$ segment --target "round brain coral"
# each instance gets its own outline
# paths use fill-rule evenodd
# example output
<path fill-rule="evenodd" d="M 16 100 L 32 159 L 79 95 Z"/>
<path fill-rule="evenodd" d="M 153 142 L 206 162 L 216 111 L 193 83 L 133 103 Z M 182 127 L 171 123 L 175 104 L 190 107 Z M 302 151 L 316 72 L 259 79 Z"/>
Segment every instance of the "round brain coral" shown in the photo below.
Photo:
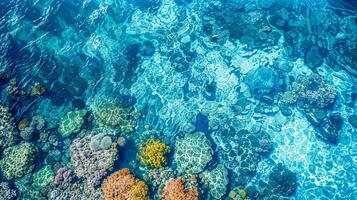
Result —
<path fill-rule="evenodd" d="M 148 192 L 148 188 L 146 184 L 142 181 L 140 181 L 133 176 L 127 168 L 124 168 L 114 173 L 108 177 L 104 180 L 101 187 L 104 194 L 106 200 L 149 200 Z"/>
<path fill-rule="evenodd" d="M 164 166 L 167 163 L 166 156 L 170 151 L 170 147 L 158 140 L 149 140 L 144 142 L 140 145 L 139 152 L 139 157 L 141 162 L 145 165 L 150 167 L 154 167 L 156 168 Z"/>
<path fill-rule="evenodd" d="M 196 186 L 195 185 L 196 182 L 194 178 L 192 179 L 186 180 L 183 178 L 179 178 L 175 179 L 170 179 L 163 190 L 162 195 L 162 200 L 198 200 L 198 190 Z"/>

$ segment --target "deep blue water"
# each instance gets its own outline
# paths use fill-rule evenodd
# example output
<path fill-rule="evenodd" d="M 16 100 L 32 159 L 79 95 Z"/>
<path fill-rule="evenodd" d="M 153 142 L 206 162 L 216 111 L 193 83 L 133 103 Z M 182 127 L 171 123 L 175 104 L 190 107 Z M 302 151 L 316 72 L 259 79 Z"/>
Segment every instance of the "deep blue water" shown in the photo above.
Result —
<path fill-rule="evenodd" d="M 74 0 L 2 0 L 0 6 L 0 199 L 69 199 L 68 194 L 74 199 L 104 199 L 101 184 L 104 179 L 124 167 L 129 168 L 133 175 L 147 183 L 151 199 L 160 199 L 161 191 L 168 179 L 196 175 L 199 199 L 243 199 L 234 196 L 231 191 L 245 190 L 246 199 L 357 199 L 357 114 L 356 110 L 357 86 L 357 3 L 352 0 L 96 0 L 78 1 Z M 161 189 L 149 178 L 155 170 L 140 163 L 139 154 L 140 144 L 151 139 L 159 140 L 170 147 L 165 170 L 172 171 L 172 176 L 155 180 L 163 183 Z M 55 185 L 55 175 L 62 166 L 73 171 L 74 181 Z M 38 186 L 35 180 L 47 165 L 49 170 L 48 183 Z M 115 150 L 111 167 L 98 165 Z M 191 162 L 197 167 L 202 165 L 202 169 L 193 172 L 180 164 Z M 67 115 L 85 112 L 68 126 Z M 186 146 L 181 144 L 191 133 L 195 138 Z M 104 147 L 104 135 L 115 148 Z M 214 184 L 221 184 L 218 198 L 214 191 Z M 75 128 L 66 135 L 63 125 Z M 88 157 L 77 157 L 86 148 Z M 217 176 L 212 173 L 219 170 L 228 172 Z M 94 175 L 99 183 L 91 187 Z M 201 151 L 208 140 L 210 148 Z M 98 139 L 99 150 L 92 146 Z M 23 145 L 32 146 L 24 151 Z M 83 145 L 75 149 L 80 140 Z M 213 179 L 207 182 L 204 177 Z M 203 132 L 203 139 L 198 136 Z"/>

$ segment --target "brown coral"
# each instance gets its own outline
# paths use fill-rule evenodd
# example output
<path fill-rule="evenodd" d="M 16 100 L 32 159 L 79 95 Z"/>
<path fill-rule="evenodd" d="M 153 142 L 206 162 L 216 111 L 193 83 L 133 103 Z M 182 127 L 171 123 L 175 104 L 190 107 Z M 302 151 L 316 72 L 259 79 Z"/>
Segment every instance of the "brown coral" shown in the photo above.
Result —
<path fill-rule="evenodd" d="M 188 181 L 187 181 L 183 178 L 178 178 L 176 179 L 170 179 L 166 185 L 163 191 L 162 196 L 162 200 L 197 200 L 198 198 L 198 190 L 196 186 L 188 184 L 190 182 Z"/>
<path fill-rule="evenodd" d="M 125 168 L 114 173 L 105 179 L 102 184 L 102 190 L 104 194 L 106 200 L 147 200 L 149 199 L 148 194 L 148 188 L 146 184 L 142 181 L 137 180 L 130 172 L 129 169 Z"/>

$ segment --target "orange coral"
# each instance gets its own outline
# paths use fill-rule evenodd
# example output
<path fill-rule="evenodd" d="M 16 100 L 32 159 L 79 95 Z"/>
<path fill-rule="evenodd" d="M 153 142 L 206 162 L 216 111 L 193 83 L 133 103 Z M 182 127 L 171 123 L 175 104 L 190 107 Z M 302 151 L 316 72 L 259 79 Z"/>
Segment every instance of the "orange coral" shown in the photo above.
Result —
<path fill-rule="evenodd" d="M 185 187 L 185 184 L 186 182 L 184 178 L 178 178 L 176 179 L 170 179 L 163 190 L 162 195 L 162 200 L 198 200 L 198 191 L 197 187 L 193 186 Z"/>
<path fill-rule="evenodd" d="M 147 192 L 148 194 L 148 188 L 146 184 L 142 181 L 137 180 L 130 172 L 129 169 L 125 168 L 114 173 L 105 179 L 102 184 L 102 190 L 104 194 L 106 200 L 148 200 L 149 198 Z"/>

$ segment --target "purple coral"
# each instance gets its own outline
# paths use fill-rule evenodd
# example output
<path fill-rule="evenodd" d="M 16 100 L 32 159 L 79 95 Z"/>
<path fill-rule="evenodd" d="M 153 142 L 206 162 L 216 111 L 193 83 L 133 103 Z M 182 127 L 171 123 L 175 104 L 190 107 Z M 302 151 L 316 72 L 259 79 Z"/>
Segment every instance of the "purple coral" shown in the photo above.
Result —
<path fill-rule="evenodd" d="M 95 171 L 94 175 L 91 177 L 88 183 L 89 185 L 93 187 L 97 187 L 101 182 L 102 179 L 107 175 L 107 171 L 104 169 L 99 170 Z"/>
<path fill-rule="evenodd" d="M 70 183 L 74 181 L 76 178 L 75 174 L 69 169 L 65 167 L 61 167 L 63 168 L 58 169 L 57 173 L 55 177 L 54 183 L 56 184 L 54 185 L 59 185 L 63 183 L 64 182 Z"/>
<path fill-rule="evenodd" d="M 74 140 L 70 148 L 71 152 L 71 162 L 75 168 L 75 172 L 79 177 L 83 177 L 90 181 L 90 180 L 94 178 L 93 182 L 96 182 L 96 178 L 100 180 L 101 173 L 98 174 L 98 171 L 103 170 L 110 170 L 114 165 L 114 163 L 117 158 L 117 143 L 113 143 L 109 149 L 102 149 L 95 151 L 90 148 L 90 143 L 93 135 L 89 135 L 79 139 Z"/>

